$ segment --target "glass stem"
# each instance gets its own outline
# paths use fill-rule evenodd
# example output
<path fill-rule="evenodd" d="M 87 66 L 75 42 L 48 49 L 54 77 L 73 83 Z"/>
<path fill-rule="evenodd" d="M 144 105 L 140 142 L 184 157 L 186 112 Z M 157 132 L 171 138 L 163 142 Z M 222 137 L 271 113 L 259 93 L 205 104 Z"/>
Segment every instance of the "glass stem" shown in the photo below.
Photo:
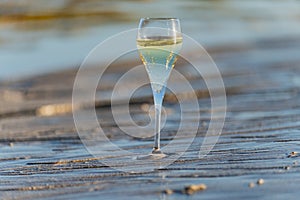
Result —
<path fill-rule="evenodd" d="M 153 151 L 159 151 L 160 149 L 160 129 L 161 113 L 161 105 L 157 105 L 156 103 L 155 108 L 155 136 L 154 147 Z"/>
<path fill-rule="evenodd" d="M 165 92 L 165 87 L 164 87 L 159 91 L 157 91 L 153 90 L 153 94 L 155 107 L 155 129 L 154 146 L 153 153 L 161 153 L 160 150 L 160 134 L 161 126 L 160 128 L 161 118 L 161 114 L 162 104 Z"/>

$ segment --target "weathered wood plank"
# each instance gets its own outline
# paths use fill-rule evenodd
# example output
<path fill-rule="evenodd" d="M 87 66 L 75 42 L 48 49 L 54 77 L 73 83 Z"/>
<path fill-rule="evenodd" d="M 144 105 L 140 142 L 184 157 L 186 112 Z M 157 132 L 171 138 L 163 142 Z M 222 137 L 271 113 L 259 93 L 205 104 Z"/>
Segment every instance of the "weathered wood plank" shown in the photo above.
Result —
<path fill-rule="evenodd" d="M 298 39 L 291 40 L 264 41 L 228 51 L 227 48 L 212 49 L 211 52 L 222 73 L 227 91 L 227 117 L 223 132 L 212 152 L 203 159 L 198 158 L 198 152 L 206 131 L 210 117 L 210 101 L 205 84 L 194 77 L 187 66 L 182 64 L 180 69 L 186 73 L 192 84 L 199 92 L 198 99 L 200 110 L 189 108 L 189 117 L 183 121 L 187 136 L 179 139 L 179 144 L 185 143 L 189 135 L 189 127 L 193 125 L 193 117 L 196 113 L 201 112 L 201 126 L 193 143 L 183 156 L 169 166 L 145 173 L 130 173 L 117 171 L 105 165 L 99 160 L 88 153 L 79 139 L 75 129 L 72 114 L 69 109 L 46 116 L 37 115 L 37 110 L 45 106 L 70 105 L 72 85 L 76 71 L 72 70 L 13 83 L 2 84 L 0 88 L 1 93 L 0 124 L 0 199 L 99 199 L 124 199 L 125 195 L 133 199 L 181 199 L 200 198 L 213 199 L 217 198 L 246 199 L 260 198 L 277 199 L 295 199 L 299 196 L 300 172 L 300 125 L 300 80 L 299 51 L 300 44 Z M 152 138 L 140 139 L 130 137 L 121 133 L 112 118 L 108 98 L 115 80 L 124 72 L 112 67 L 111 71 L 107 73 L 104 85 L 99 86 L 98 93 L 105 93 L 103 100 L 98 98 L 97 112 L 99 119 L 111 141 L 130 151 L 149 151 L 152 146 Z M 180 120 L 180 111 L 177 100 L 169 92 L 164 103 L 167 110 L 167 121 L 162 133 L 162 145 L 168 144 L 173 138 Z M 147 109 L 152 105 L 151 93 L 148 88 L 143 88 L 130 105 L 132 116 L 136 123 L 145 123 L 149 118 Z M 196 193 L 191 197 L 182 192 L 186 185 L 205 183 L 208 189 Z M 119 114 L 122 115 L 126 105 L 120 101 Z M 172 195 L 164 194 L 165 188 L 175 191 Z M 260 177 L 266 182 L 261 185 L 255 184 Z M 90 133 L 94 135 L 98 131 L 91 128 Z M 79 107 L 79 112 L 91 108 Z M 124 119 L 123 124 L 129 124 L 128 119 Z M 248 187 L 253 182 L 254 188 Z M 11 97 L 16 101 L 8 101 Z M 176 84 L 175 80 L 169 84 Z M 277 56 L 283 54 L 288 56 Z"/>

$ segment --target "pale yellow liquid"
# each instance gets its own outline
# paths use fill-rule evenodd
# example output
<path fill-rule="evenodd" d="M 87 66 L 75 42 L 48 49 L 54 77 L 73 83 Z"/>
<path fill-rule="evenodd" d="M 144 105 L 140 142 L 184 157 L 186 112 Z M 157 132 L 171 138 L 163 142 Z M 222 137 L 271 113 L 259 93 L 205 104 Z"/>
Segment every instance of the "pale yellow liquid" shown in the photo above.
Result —
<path fill-rule="evenodd" d="M 154 38 L 141 39 L 137 39 L 137 45 L 141 59 L 146 67 L 152 87 L 156 92 L 160 92 L 163 86 L 166 86 L 166 83 L 170 75 L 171 70 L 174 66 L 177 59 L 177 55 L 182 47 L 182 37 L 175 37 L 177 38 L 169 37 L 152 37 Z"/>

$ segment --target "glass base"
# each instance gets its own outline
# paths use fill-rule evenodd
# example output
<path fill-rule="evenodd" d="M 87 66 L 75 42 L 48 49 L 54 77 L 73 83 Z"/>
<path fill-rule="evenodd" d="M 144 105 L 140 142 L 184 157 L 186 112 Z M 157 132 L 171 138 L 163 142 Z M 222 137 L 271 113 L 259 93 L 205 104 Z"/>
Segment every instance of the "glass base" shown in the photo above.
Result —
<path fill-rule="evenodd" d="M 155 160 L 162 159 L 168 156 L 167 154 L 162 153 L 160 149 L 157 149 L 155 147 L 151 153 L 147 155 L 137 156 L 136 159 L 139 160 Z"/>
<path fill-rule="evenodd" d="M 162 154 L 162 152 L 160 148 L 153 148 L 152 153 L 153 154 Z"/>

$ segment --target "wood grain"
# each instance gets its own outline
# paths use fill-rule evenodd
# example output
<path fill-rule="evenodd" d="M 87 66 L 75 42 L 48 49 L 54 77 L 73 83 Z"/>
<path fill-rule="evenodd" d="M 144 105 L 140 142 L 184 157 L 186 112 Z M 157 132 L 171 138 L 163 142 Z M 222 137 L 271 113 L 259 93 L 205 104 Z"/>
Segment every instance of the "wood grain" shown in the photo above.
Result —
<path fill-rule="evenodd" d="M 223 132 L 213 150 L 204 159 L 199 159 L 197 155 L 210 119 L 210 104 L 209 93 L 203 81 L 190 75 L 189 79 L 197 92 L 200 110 L 190 109 L 190 118 L 184 120 L 184 126 L 188 127 L 193 125 L 193 114 L 201 112 L 201 126 L 193 143 L 185 154 L 169 166 L 148 172 L 138 173 L 120 172 L 105 165 L 98 159 L 89 154 L 77 135 L 70 108 L 73 83 L 76 72 L 75 69 L 10 83 L 2 83 L 0 87 L 1 100 L 0 115 L 0 199 L 123 199 L 127 197 L 131 199 L 188 199 L 192 198 L 221 199 L 295 199 L 299 198 L 300 172 L 300 89 L 300 60 L 299 56 L 300 40 L 292 39 L 290 40 L 268 40 L 246 46 L 224 47 L 208 49 L 222 73 L 227 93 L 227 116 Z M 114 122 L 111 113 L 109 98 L 114 82 L 110 77 L 120 77 L 124 71 L 114 69 L 106 74 L 105 83 L 98 87 L 97 93 L 102 94 L 96 100 L 96 108 L 99 120 L 111 141 L 131 151 L 146 151 L 152 148 L 152 138 L 138 139 L 122 134 Z M 167 93 L 164 105 L 169 113 L 165 127 L 162 132 L 162 144 L 165 145 L 172 140 L 180 119 L 178 103 L 173 93 Z M 130 102 L 132 117 L 137 123 L 145 123 L 149 119 L 147 109 L 152 103 L 151 90 L 146 86 L 140 90 Z M 182 192 L 186 186 L 193 184 L 205 184 L 207 188 L 191 195 Z M 125 108 L 123 99 L 120 99 L 120 116 Z M 190 68 L 182 63 L 179 70 L 187 72 Z M 91 108 L 78 105 L 78 110 L 83 111 Z M 42 110 L 47 108 L 54 111 L 44 115 Z M 255 184 L 259 178 L 264 179 L 264 184 Z M 98 130 L 90 129 L 90 134 L 96 134 Z M 171 194 L 165 193 L 167 189 L 175 191 Z M 181 95 L 187 95 L 187 102 L 189 96 L 182 91 Z M 125 118 L 123 124 L 128 123 Z M 181 142 L 186 142 L 183 137 Z"/>

